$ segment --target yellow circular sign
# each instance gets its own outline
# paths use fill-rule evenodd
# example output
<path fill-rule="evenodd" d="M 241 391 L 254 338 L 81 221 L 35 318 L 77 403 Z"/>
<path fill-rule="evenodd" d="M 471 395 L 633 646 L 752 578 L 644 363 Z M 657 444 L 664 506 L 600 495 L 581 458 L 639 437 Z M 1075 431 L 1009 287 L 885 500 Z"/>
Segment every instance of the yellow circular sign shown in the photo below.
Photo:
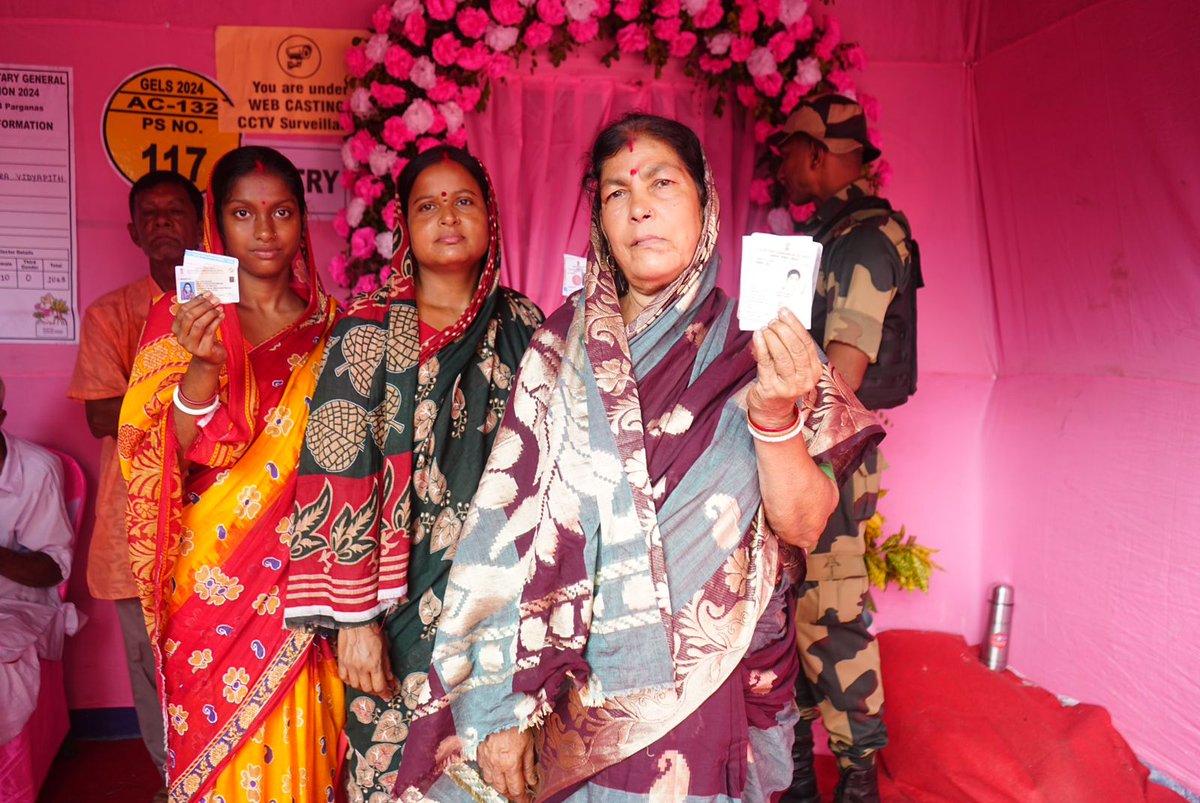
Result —
<path fill-rule="evenodd" d="M 136 74 L 124 82 L 109 99 L 104 112 L 103 127 L 105 144 L 110 162 L 131 183 L 152 170 L 168 170 L 179 173 L 190 180 L 203 192 L 207 189 L 213 166 L 222 155 L 240 146 L 241 134 L 219 131 L 218 115 L 220 104 L 231 104 L 229 96 L 212 80 L 192 71 L 171 67 L 158 67 Z"/>

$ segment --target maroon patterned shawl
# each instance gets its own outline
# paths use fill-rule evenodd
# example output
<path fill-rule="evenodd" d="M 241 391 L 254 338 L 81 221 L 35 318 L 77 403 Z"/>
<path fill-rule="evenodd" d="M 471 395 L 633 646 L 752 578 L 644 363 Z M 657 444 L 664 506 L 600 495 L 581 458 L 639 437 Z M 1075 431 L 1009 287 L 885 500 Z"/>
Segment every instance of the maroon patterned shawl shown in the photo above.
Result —
<path fill-rule="evenodd" d="M 442 801 L 486 792 L 470 760 L 486 735 L 513 726 L 539 728 L 540 798 L 570 788 L 650 745 L 702 707 L 742 663 L 781 578 L 783 550 L 762 514 L 754 446 L 746 428 L 744 393 L 756 374 L 747 334 L 736 329 L 735 302 L 716 288 L 717 196 L 710 179 L 705 224 L 693 263 L 627 327 L 622 320 L 611 259 L 597 220 L 593 222 L 593 250 L 584 290 L 535 333 L 467 521 L 449 581 L 429 681 L 409 737 L 396 791 L 411 798 L 437 784 L 431 796 Z M 883 436 L 879 425 L 833 373 L 825 371 L 804 435 L 813 456 L 843 475 L 855 467 L 863 447 Z"/>

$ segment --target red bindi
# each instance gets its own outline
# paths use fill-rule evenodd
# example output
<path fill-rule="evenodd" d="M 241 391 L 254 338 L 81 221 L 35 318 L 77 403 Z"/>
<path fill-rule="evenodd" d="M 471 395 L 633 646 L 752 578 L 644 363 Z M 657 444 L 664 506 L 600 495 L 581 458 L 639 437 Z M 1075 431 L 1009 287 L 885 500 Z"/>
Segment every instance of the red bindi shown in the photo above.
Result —
<path fill-rule="evenodd" d="M 445 198 L 446 196 L 447 198 L 447 192 L 443 191 L 441 193 L 441 197 Z"/>
<path fill-rule="evenodd" d="M 638 172 L 636 168 L 634 168 L 630 170 L 630 176 L 636 176 Z"/>

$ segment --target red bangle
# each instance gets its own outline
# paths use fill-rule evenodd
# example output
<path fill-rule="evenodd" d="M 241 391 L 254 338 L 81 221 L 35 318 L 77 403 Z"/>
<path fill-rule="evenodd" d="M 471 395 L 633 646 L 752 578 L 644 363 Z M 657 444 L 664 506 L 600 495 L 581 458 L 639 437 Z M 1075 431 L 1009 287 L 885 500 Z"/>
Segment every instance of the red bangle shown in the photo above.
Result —
<path fill-rule="evenodd" d="M 749 423 L 760 432 L 766 434 L 776 434 L 784 432 L 794 427 L 796 423 L 799 419 L 801 414 L 799 405 L 794 406 L 794 417 L 789 423 L 781 427 L 775 428 L 768 428 L 758 425 L 748 413 L 747 415 Z"/>
<path fill-rule="evenodd" d="M 178 393 L 181 401 L 186 405 L 192 407 L 206 407 L 217 400 L 219 393 L 215 393 L 208 400 L 201 402 L 192 399 L 182 392 L 181 384 L 180 383 Z"/>

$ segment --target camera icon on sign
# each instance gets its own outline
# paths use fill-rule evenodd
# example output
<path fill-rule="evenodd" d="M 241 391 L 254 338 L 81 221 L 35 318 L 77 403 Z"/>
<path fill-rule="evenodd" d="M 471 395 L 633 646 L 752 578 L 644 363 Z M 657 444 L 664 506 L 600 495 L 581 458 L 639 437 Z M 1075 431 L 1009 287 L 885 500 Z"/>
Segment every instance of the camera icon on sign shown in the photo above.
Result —
<path fill-rule="evenodd" d="M 313 51 L 313 46 L 306 44 L 299 44 L 286 47 L 286 69 L 291 70 L 296 70 L 300 68 L 307 59 L 311 58 Z"/>
<path fill-rule="evenodd" d="M 291 77 L 300 79 L 312 77 L 321 66 L 322 60 L 321 50 L 315 41 L 306 36 L 298 34 L 293 34 L 286 37 L 279 45 L 277 51 L 277 62 L 280 68 Z"/>

